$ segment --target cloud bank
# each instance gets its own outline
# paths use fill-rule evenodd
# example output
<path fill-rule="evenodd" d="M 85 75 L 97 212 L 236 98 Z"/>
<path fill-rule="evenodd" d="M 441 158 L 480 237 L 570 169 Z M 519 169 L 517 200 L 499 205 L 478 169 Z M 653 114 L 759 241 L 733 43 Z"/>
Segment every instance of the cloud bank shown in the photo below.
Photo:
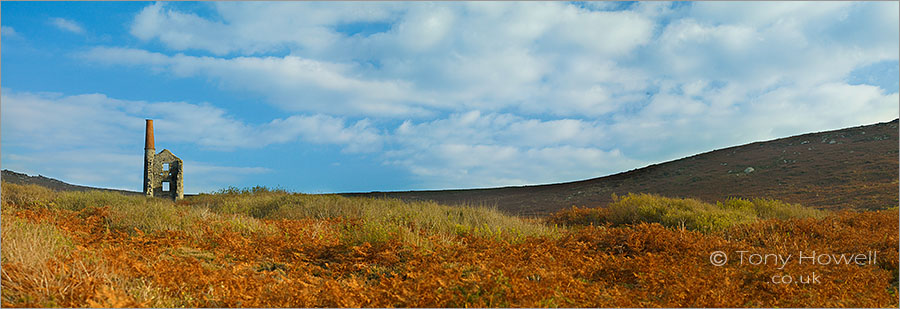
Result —
<path fill-rule="evenodd" d="M 210 12 L 202 14 L 168 3 L 149 4 L 135 16 L 128 30 L 141 43 L 134 46 L 98 45 L 78 52 L 80 59 L 107 66 L 137 68 L 167 79 L 201 79 L 223 91 L 258 95 L 285 116 L 254 124 L 239 120 L 238 112 L 217 107 L 216 102 L 126 102 L 96 94 L 51 97 L 25 93 L 4 96 L 4 129 L 12 140 L 40 139 L 64 144 L 82 141 L 68 130 L 64 118 L 45 128 L 18 121 L 54 108 L 64 113 L 78 113 L 78 107 L 98 113 L 97 123 L 79 130 L 119 144 L 122 137 L 105 131 L 111 127 L 139 131 L 139 115 L 153 116 L 161 123 L 187 124 L 187 134 L 159 131 L 161 138 L 227 151 L 286 143 L 339 146 L 345 153 L 375 155 L 383 164 L 402 167 L 424 188 L 454 188 L 545 183 L 596 177 L 726 146 L 809 132 L 897 119 L 898 92 L 878 86 L 895 82 L 849 82 L 856 71 L 874 65 L 896 65 L 898 58 L 898 2 L 784 2 L 608 3 L 527 2 L 519 3 L 312 3 L 204 2 Z M 163 46 L 152 50 L 141 45 Z"/>

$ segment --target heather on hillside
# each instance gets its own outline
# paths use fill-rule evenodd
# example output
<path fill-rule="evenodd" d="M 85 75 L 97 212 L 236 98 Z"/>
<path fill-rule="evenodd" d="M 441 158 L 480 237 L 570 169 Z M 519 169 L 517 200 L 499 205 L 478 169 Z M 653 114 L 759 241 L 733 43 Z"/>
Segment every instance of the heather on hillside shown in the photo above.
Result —
<path fill-rule="evenodd" d="M 561 211 L 547 222 L 518 219 L 491 209 L 332 196 L 295 194 L 262 188 L 227 190 L 178 202 L 95 192 L 63 193 L 3 183 L 2 215 L 2 306 L 118 307 L 537 307 L 897 307 L 898 217 L 897 209 L 866 212 L 817 212 L 770 200 L 733 200 L 699 206 L 692 200 L 640 195 L 623 196 L 603 215 L 584 225 L 550 223 L 572 214 Z M 864 263 L 758 263 L 742 254 L 808 255 L 829 256 L 878 254 Z M 733 224 L 710 229 L 674 224 L 667 218 L 716 217 L 721 211 L 746 214 Z M 640 209 L 615 218 L 610 215 L 623 209 Z M 712 258 L 717 251 L 730 257 L 724 262 Z M 653 212 L 665 208 L 678 209 L 674 214 Z"/>

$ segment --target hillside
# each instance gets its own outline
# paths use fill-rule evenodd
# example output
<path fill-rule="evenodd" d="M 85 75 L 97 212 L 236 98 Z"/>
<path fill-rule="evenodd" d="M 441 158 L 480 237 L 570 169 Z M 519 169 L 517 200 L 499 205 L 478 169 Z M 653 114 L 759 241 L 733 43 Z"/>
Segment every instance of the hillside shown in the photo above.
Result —
<path fill-rule="evenodd" d="M 4 169 L 0 175 L 0 179 L 4 182 L 22 185 L 35 184 L 58 191 L 86 191 L 95 190 L 115 192 L 131 195 L 142 194 L 139 192 L 114 189 L 98 188 L 71 184 L 55 179 L 46 177 L 42 175 L 33 176 Z"/>
<path fill-rule="evenodd" d="M 608 176 L 580 181 L 547 185 L 461 190 L 387 192 L 352 193 L 344 195 L 397 198 L 409 201 L 420 200 L 432 200 L 444 204 L 482 204 L 495 205 L 503 211 L 523 215 L 543 215 L 575 205 L 593 207 L 603 206 L 611 202 L 611 194 L 651 193 L 674 197 L 689 197 L 711 202 L 732 197 L 769 197 L 822 209 L 880 209 L 898 204 L 898 119 L 890 122 L 801 135 L 726 148 Z"/>
<path fill-rule="evenodd" d="M 712 202 L 732 197 L 768 197 L 822 209 L 881 209 L 898 204 L 898 119 L 890 122 L 801 135 L 726 148 L 608 176 L 573 182 L 545 185 L 481 189 L 353 193 L 340 194 L 346 196 L 381 197 L 396 198 L 408 201 L 431 201 L 451 205 L 461 204 L 492 205 L 507 213 L 529 216 L 543 216 L 558 210 L 574 206 L 599 207 L 611 203 L 611 194 L 650 193 L 673 197 L 687 197 Z M 4 182 L 19 184 L 35 184 L 63 191 L 82 191 L 96 188 L 68 184 L 58 180 L 41 176 L 30 176 L 3 169 L 2 178 Z M 139 192 L 105 189 L 98 189 L 134 194 Z"/>

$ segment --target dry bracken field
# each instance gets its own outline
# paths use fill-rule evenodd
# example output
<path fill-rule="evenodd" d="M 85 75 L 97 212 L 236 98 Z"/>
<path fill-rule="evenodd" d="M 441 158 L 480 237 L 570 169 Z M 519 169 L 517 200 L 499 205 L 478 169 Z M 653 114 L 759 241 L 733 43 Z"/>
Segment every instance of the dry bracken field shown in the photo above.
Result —
<path fill-rule="evenodd" d="M 104 192 L 55 192 L 41 187 L 2 184 L 2 306 L 7 307 L 898 307 L 898 210 L 856 212 L 819 211 L 769 199 L 732 199 L 713 204 L 693 200 L 638 194 L 617 197 L 604 209 L 571 208 L 546 218 L 516 218 L 489 208 L 319 195 L 296 194 L 263 188 L 229 189 L 176 202 Z M 711 257 L 716 251 L 726 255 L 727 261 Z"/>

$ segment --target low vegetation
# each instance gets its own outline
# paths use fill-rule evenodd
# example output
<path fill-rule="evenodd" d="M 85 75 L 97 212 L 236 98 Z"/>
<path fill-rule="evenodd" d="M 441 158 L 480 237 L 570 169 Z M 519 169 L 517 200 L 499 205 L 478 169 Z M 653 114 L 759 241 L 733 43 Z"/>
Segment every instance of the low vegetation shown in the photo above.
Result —
<path fill-rule="evenodd" d="M 623 196 L 604 209 L 575 208 L 554 214 L 545 221 L 519 219 L 489 208 L 444 206 L 431 203 L 405 203 L 398 200 L 298 194 L 264 188 L 230 189 L 189 198 L 180 202 L 99 192 L 56 192 L 38 187 L 2 183 L 2 306 L 123 307 L 525 307 L 896 307 L 898 303 L 898 209 L 867 212 L 822 212 L 767 199 L 733 199 L 714 204 L 639 194 Z M 878 252 L 877 260 L 865 265 L 790 264 L 780 268 L 770 264 L 744 265 L 732 255 L 741 250 L 758 253 L 796 254 L 800 251 L 840 254 Z M 821 284 L 772 284 L 772 276 L 803 275 L 816 273 Z M 711 252 L 726 251 L 732 258 L 720 267 L 710 265 Z"/>
<path fill-rule="evenodd" d="M 555 224 L 576 225 L 620 226 L 641 223 L 658 223 L 664 226 L 705 232 L 722 231 L 737 225 L 749 223 L 762 219 L 822 218 L 826 212 L 776 200 L 759 198 L 751 199 L 730 198 L 725 201 L 712 204 L 689 198 L 671 198 L 648 194 L 629 194 L 623 197 L 614 196 L 611 204 L 605 208 L 573 208 L 558 212 L 549 217 L 548 221 Z"/>
<path fill-rule="evenodd" d="M 46 223 L 33 223 L 17 217 L 4 217 L 2 221 L 2 257 L 0 257 L 4 263 L 13 263 L 29 269 L 41 268 L 44 263 L 58 255 L 67 253 L 71 247 L 71 241 L 56 226 Z"/>
<path fill-rule="evenodd" d="M 528 236 L 553 235 L 553 229 L 504 214 L 494 208 L 470 206 L 447 206 L 429 202 L 416 202 L 408 203 L 395 199 L 349 198 L 336 195 L 317 195 L 290 193 L 283 190 L 273 190 L 261 187 L 244 189 L 230 188 L 212 194 L 204 194 L 186 199 L 182 204 L 207 209 L 215 213 L 246 215 L 257 219 L 276 220 L 282 219 L 293 220 L 305 219 L 324 220 L 347 219 L 346 238 L 353 244 L 384 241 L 396 234 L 404 241 L 420 245 L 427 244 L 422 237 L 436 236 L 442 240 L 448 241 L 456 235 L 469 234 L 513 241 L 521 240 Z"/>

